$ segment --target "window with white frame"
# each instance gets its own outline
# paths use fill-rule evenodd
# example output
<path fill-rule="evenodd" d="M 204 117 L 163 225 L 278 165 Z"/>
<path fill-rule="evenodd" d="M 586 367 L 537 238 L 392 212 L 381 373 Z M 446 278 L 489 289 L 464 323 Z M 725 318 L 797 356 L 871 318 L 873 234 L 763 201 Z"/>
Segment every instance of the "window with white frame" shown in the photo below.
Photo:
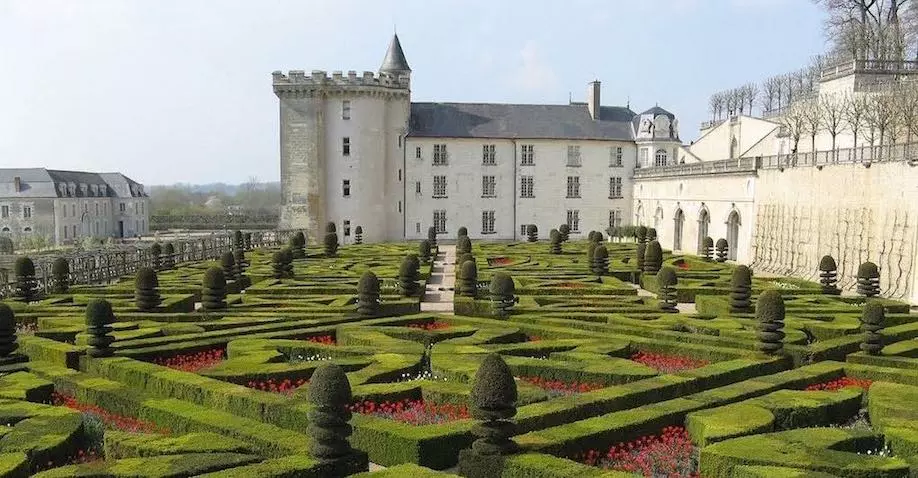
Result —
<path fill-rule="evenodd" d="M 609 227 L 620 227 L 622 222 L 622 213 L 621 209 L 609 210 Z"/>
<path fill-rule="evenodd" d="M 343 236 L 348 238 L 351 234 L 351 225 L 350 220 L 343 220 Z"/>
<path fill-rule="evenodd" d="M 491 234 L 495 233 L 495 211 L 491 210 L 487 211 L 482 211 L 482 234 Z"/>
<path fill-rule="evenodd" d="M 568 226 L 572 232 L 579 232 L 579 210 L 567 210 L 567 222 Z"/>
<path fill-rule="evenodd" d="M 442 234 L 446 233 L 446 210 L 435 210 L 433 214 L 433 223 L 435 230 L 438 234 Z"/>
<path fill-rule="evenodd" d="M 342 140 L 342 152 L 343 156 L 350 156 L 351 147 L 350 138 L 348 137 L 343 137 Z"/>
<path fill-rule="evenodd" d="M 521 176 L 520 193 L 520 198 L 534 198 L 534 176 Z"/>
<path fill-rule="evenodd" d="M 415 151 L 415 158 L 418 159 L 422 159 L 422 147 L 420 146 L 416 146 Z"/>
<path fill-rule="evenodd" d="M 447 197 L 446 175 L 439 175 L 433 177 L 433 198 L 443 198 Z"/>
<path fill-rule="evenodd" d="M 527 232 L 528 225 L 527 224 L 523 224 L 521 225 L 520 226 L 520 236 L 526 236 Z"/>
<path fill-rule="evenodd" d="M 415 181 L 415 186 L 416 194 L 419 195 L 422 193 L 421 188 L 421 181 Z"/>
<path fill-rule="evenodd" d="M 433 165 L 447 165 L 448 163 L 447 144 L 434 144 L 433 161 Z"/>
<path fill-rule="evenodd" d="M 648 158 L 649 152 L 648 148 L 641 148 L 639 154 L 639 166 L 644 166 L 648 165 Z"/>
<path fill-rule="evenodd" d="M 345 179 L 342 184 L 343 190 L 343 197 L 350 197 L 351 191 L 351 187 L 350 180 Z"/>
<path fill-rule="evenodd" d="M 580 185 L 579 176 L 567 176 L 567 198 L 580 198 Z"/>
<path fill-rule="evenodd" d="M 343 100 L 342 103 L 342 119 L 345 120 L 350 120 L 351 118 L 351 104 L 350 100 Z"/>
<path fill-rule="evenodd" d="M 487 144 L 482 146 L 482 165 L 496 165 L 496 145 L 492 144 Z"/>
<path fill-rule="evenodd" d="M 610 149 L 610 167 L 623 167 L 623 148 L 620 146 L 611 146 Z"/>
<path fill-rule="evenodd" d="M 655 158 L 654 165 L 658 167 L 661 166 L 665 166 L 667 163 L 668 153 L 663 149 L 658 149 L 655 153 Z"/>
<path fill-rule="evenodd" d="M 5 206 L 0 207 L 0 216 L 2 216 L 2 218 L 8 218 L 10 214 L 10 209 L 8 205 L 3 205 Z"/>
<path fill-rule="evenodd" d="M 496 197 L 496 181 L 495 176 L 491 175 L 482 176 L 482 197 Z"/>
<path fill-rule="evenodd" d="M 421 224 L 420 222 L 416 222 L 416 233 L 419 234 L 420 234 L 421 230 Z"/>
<path fill-rule="evenodd" d="M 22 211 L 22 216 L 25 220 L 32 217 L 32 208 L 29 206 L 23 206 Z"/>
<path fill-rule="evenodd" d="M 610 177 L 609 186 L 609 198 L 622 198 L 622 177 Z"/>
<path fill-rule="evenodd" d="M 530 144 L 521 145 L 521 166 L 530 166 L 534 165 L 534 145 Z"/>
<path fill-rule="evenodd" d="M 579 145 L 568 145 L 567 152 L 567 167 L 577 167 L 581 166 L 581 151 Z"/>

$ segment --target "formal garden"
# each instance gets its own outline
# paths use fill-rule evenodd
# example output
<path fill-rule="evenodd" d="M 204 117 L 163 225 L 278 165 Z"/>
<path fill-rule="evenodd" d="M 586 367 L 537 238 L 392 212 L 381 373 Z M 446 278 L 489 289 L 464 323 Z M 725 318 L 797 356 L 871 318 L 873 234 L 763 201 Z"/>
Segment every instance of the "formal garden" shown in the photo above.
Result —
<path fill-rule="evenodd" d="M 652 229 L 631 228 L 576 237 L 564 226 L 543 235 L 533 228 L 526 243 L 494 243 L 432 234 L 420 243 L 359 244 L 341 246 L 333 226 L 317 241 L 295 233 L 285 247 L 256 247 L 237 233 L 233 249 L 218 260 L 177 262 L 171 244 L 157 249 L 151 265 L 105 285 L 71 285 L 67 261 L 55 263 L 50 290 L 38 289 L 33 261 L 21 255 L 16 264 L 16 292 L 0 308 L 0 477 L 330 477 L 341 476 L 416 477 L 452 476 L 525 478 L 578 477 L 918 477 L 918 325 L 907 304 L 880 298 L 878 266 L 868 262 L 859 267 L 856 291 L 839 291 L 834 260 L 827 255 L 820 263 L 820 282 L 759 275 L 743 265 L 726 262 L 726 241 L 706 240 L 698 255 L 675 255 L 661 249 Z M 427 281 L 444 260 L 455 268 L 454 314 L 422 312 Z"/>

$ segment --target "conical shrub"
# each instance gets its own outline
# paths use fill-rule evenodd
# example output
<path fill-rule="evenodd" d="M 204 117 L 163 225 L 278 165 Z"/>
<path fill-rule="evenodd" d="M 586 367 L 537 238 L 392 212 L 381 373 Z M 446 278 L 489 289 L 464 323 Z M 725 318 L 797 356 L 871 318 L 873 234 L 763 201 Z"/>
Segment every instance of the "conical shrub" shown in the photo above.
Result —
<path fill-rule="evenodd" d="M 831 255 L 824 255 L 819 262 L 819 269 L 820 283 L 822 287 L 822 293 L 826 295 L 840 295 L 841 291 L 837 286 L 837 263 Z"/>
<path fill-rule="evenodd" d="M 223 273 L 226 280 L 236 280 L 236 265 L 234 256 L 232 252 L 226 252 L 221 255 L 221 260 L 220 262 Z"/>
<path fill-rule="evenodd" d="M 351 387 L 343 369 L 337 364 L 328 363 L 319 366 L 311 376 L 308 391 L 308 401 L 311 406 L 307 413 L 308 422 L 307 433 L 310 437 L 309 448 L 311 456 L 324 464 L 342 462 L 353 452 L 348 440 L 353 430 L 349 422 L 352 415 L 348 407 L 352 400 Z"/>
<path fill-rule="evenodd" d="M 306 240 L 305 235 L 302 231 L 298 231 L 290 238 L 288 247 L 291 249 L 294 259 L 304 259 L 306 256 L 305 250 Z"/>
<path fill-rule="evenodd" d="M 156 271 L 151 267 L 143 267 L 137 270 L 135 278 L 135 306 L 141 311 L 151 311 L 157 308 L 162 302 L 161 297 L 158 291 L 158 277 Z"/>
<path fill-rule="evenodd" d="M 529 224 L 526 228 L 527 238 L 527 242 L 534 242 L 538 241 L 538 230 L 537 226 L 533 224 Z"/>
<path fill-rule="evenodd" d="M 283 269 L 285 278 L 294 278 L 293 253 L 289 247 L 284 247 L 281 251 L 283 262 Z"/>
<path fill-rule="evenodd" d="M 659 296 L 661 310 L 672 313 L 678 312 L 677 305 L 677 292 L 676 288 L 677 282 L 677 277 L 675 269 L 669 266 L 661 268 L 656 274 L 656 279 L 660 289 Z"/>
<path fill-rule="evenodd" d="M 595 251 L 598 246 L 598 244 L 589 240 L 587 244 L 586 255 L 586 265 L 588 269 L 592 272 L 593 268 L 593 259 Z"/>
<path fill-rule="evenodd" d="M 858 269 L 857 278 L 857 293 L 867 297 L 873 297 L 880 294 L 880 279 L 879 270 L 876 264 L 868 261 L 861 264 Z"/>
<path fill-rule="evenodd" d="M 380 310 L 380 283 L 376 275 L 370 271 L 365 271 L 358 282 L 358 287 L 357 310 L 358 314 L 364 317 L 374 317 L 378 315 Z"/>
<path fill-rule="evenodd" d="M 591 272 L 596 275 L 601 276 L 608 274 L 609 256 L 607 248 L 603 245 L 597 245 L 593 251 Z"/>
<path fill-rule="evenodd" d="M 277 251 L 272 254 L 271 262 L 272 276 L 275 279 L 283 279 L 285 275 L 284 255 L 282 251 Z"/>
<path fill-rule="evenodd" d="M 426 239 L 421 241 L 420 242 L 418 248 L 418 255 L 422 263 L 426 263 L 430 262 L 432 253 L 431 242 Z"/>
<path fill-rule="evenodd" d="M 57 257 L 52 264 L 52 269 L 53 289 L 54 293 L 62 294 L 67 292 L 69 290 L 70 278 L 70 265 L 68 260 L 63 257 Z"/>
<path fill-rule="evenodd" d="M 173 269 L 176 261 L 175 256 L 175 246 L 170 242 L 163 245 L 163 254 L 162 261 L 164 269 Z"/>
<path fill-rule="evenodd" d="M 648 242 L 653 241 L 658 239 L 657 232 L 655 228 L 647 228 L 647 240 Z"/>
<path fill-rule="evenodd" d="M 243 232 L 239 230 L 235 230 L 233 233 L 233 245 L 234 249 L 237 248 L 245 248 Z"/>
<path fill-rule="evenodd" d="M 496 272 L 492 277 L 489 289 L 492 308 L 495 315 L 500 318 L 505 318 L 509 316 L 516 301 L 515 292 L 515 285 L 511 276 L 504 272 Z"/>
<path fill-rule="evenodd" d="M 330 232 L 325 235 L 323 246 L 324 244 L 324 252 L 326 257 L 335 257 L 339 246 L 338 235 L 334 232 Z"/>
<path fill-rule="evenodd" d="M 468 237 L 468 231 L 466 227 L 464 226 L 460 226 L 457 232 L 457 240 L 462 237 L 464 236 Z"/>
<path fill-rule="evenodd" d="M 635 257 L 636 261 L 635 262 L 637 268 L 639 272 L 644 270 L 644 266 L 646 261 L 647 242 L 638 241 L 636 245 Z"/>
<path fill-rule="evenodd" d="M 648 242 L 648 227 L 641 225 L 636 228 L 636 238 L 638 242 L 643 243 Z"/>
<path fill-rule="evenodd" d="M 783 342 L 785 335 L 783 331 L 785 315 L 785 307 L 783 298 L 780 293 L 774 290 L 766 290 L 759 295 L 756 305 L 756 316 L 758 323 L 758 350 L 767 354 L 774 355 L 779 354 L 783 348 Z"/>
<path fill-rule="evenodd" d="M 475 298 L 477 295 L 478 283 L 477 266 L 474 260 L 469 260 L 461 263 L 461 269 L 460 292 L 462 296 Z"/>
<path fill-rule="evenodd" d="M 564 223 L 559 226 L 558 230 L 561 235 L 561 242 L 565 242 L 569 241 L 570 227 L 567 223 Z"/>
<path fill-rule="evenodd" d="M 870 355 L 879 355 L 884 345 L 881 332 L 885 324 L 885 309 L 877 300 L 868 300 L 864 307 L 861 319 L 861 327 L 862 331 L 865 335 L 864 341 L 860 345 L 861 350 Z"/>
<path fill-rule="evenodd" d="M 473 453 L 487 456 L 512 454 L 519 447 L 510 439 L 515 433 L 515 424 L 510 419 L 516 415 L 516 404 L 518 400 L 517 386 L 512 372 L 500 355 L 492 353 L 484 359 L 475 375 L 470 395 L 471 411 L 472 417 L 480 421 L 471 431 L 476 438 L 472 445 Z"/>
<path fill-rule="evenodd" d="M 726 262 L 728 255 L 728 244 L 725 238 L 721 238 L 717 240 L 715 247 L 716 251 L 716 262 L 722 263 Z"/>
<path fill-rule="evenodd" d="M 114 342 L 111 325 L 115 320 L 111 305 L 107 300 L 101 299 L 91 299 L 88 303 L 86 309 L 86 331 L 89 336 L 87 354 L 91 357 L 109 357 L 113 355 L 115 351 L 110 346 Z"/>
<path fill-rule="evenodd" d="M 701 245 L 701 249 L 700 254 L 704 260 L 709 261 L 713 261 L 713 251 L 714 243 L 712 238 L 708 236 L 704 238 Z"/>
<path fill-rule="evenodd" d="M 151 246 L 149 250 L 152 267 L 156 270 L 160 270 L 162 267 L 162 247 L 160 243 L 156 242 Z"/>
<path fill-rule="evenodd" d="M 401 263 L 399 273 L 399 284 L 402 296 L 409 297 L 416 295 L 418 290 L 418 286 L 417 282 L 420 277 L 419 269 L 420 267 L 420 262 L 417 256 L 413 254 L 409 254 L 404 257 Z"/>
<path fill-rule="evenodd" d="M 333 233 L 337 233 L 336 226 L 334 222 L 330 221 L 326 223 L 326 228 L 325 230 L 326 234 Z"/>
<path fill-rule="evenodd" d="M 435 227 L 431 225 L 428 229 L 427 238 L 432 248 L 437 246 L 437 232 Z"/>
<path fill-rule="evenodd" d="M 226 279 L 222 269 L 215 266 L 209 268 L 205 273 L 203 281 L 202 296 L 202 308 L 207 311 L 225 309 L 227 305 L 226 302 Z"/>
<path fill-rule="evenodd" d="M 752 271 L 745 265 L 739 265 L 733 271 L 731 278 L 731 290 L 729 299 L 730 311 L 734 313 L 746 313 L 751 312 L 752 306 L 751 298 L 752 284 Z"/>
<path fill-rule="evenodd" d="M 459 255 L 472 252 L 472 246 L 470 238 L 467 235 L 459 236 L 457 241 L 456 252 Z"/>
<path fill-rule="evenodd" d="M 233 252 L 235 267 L 235 277 L 241 278 L 244 273 L 247 262 L 245 257 L 243 247 L 236 247 Z"/>
<path fill-rule="evenodd" d="M 556 229 L 552 229 L 550 232 L 550 248 L 549 250 L 551 254 L 558 255 L 562 253 L 562 241 L 560 232 Z"/>
<path fill-rule="evenodd" d="M 16 324 L 14 312 L 7 304 L 0 303 L 0 362 L 4 358 L 8 357 L 15 352 L 18 348 L 16 333 Z"/>
<path fill-rule="evenodd" d="M 248 232 L 244 234 L 244 244 L 245 242 L 244 250 L 248 251 L 252 250 L 253 244 L 253 237 L 252 233 Z"/>
<path fill-rule="evenodd" d="M 15 295 L 18 300 L 26 303 L 34 301 L 38 299 L 39 294 L 37 282 L 35 275 L 35 266 L 33 261 L 29 257 L 18 257 L 14 264 L 14 270 L 16 277 L 16 288 Z"/>
<path fill-rule="evenodd" d="M 647 245 L 645 255 L 643 262 L 643 272 L 650 274 L 656 274 L 661 269 L 663 260 L 662 256 L 663 254 L 661 244 L 656 240 L 652 240 Z"/>
<path fill-rule="evenodd" d="M 359 245 L 363 243 L 363 230 L 362 226 L 358 225 L 355 229 L 355 244 Z"/>

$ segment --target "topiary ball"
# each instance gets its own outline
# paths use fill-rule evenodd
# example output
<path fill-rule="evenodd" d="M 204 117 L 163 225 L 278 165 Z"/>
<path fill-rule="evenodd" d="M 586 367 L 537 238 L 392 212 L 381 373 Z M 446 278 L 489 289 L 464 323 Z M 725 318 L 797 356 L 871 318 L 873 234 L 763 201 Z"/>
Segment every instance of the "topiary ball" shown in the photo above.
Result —
<path fill-rule="evenodd" d="M 761 321 L 778 322 L 783 322 L 785 317 L 785 306 L 783 298 L 779 292 L 772 289 L 762 291 L 758 298 L 756 308 L 756 318 Z"/>
<path fill-rule="evenodd" d="M 362 294 L 367 294 L 378 293 L 380 287 L 380 283 L 377 276 L 371 271 L 365 271 L 358 282 L 358 292 Z"/>
<path fill-rule="evenodd" d="M 466 227 L 465 226 L 462 226 L 458 229 L 457 236 L 458 237 L 468 236 L 468 231 Z"/>
<path fill-rule="evenodd" d="M 210 267 L 205 273 L 203 281 L 204 287 L 211 289 L 225 289 L 226 285 L 226 280 L 225 275 L 222 269 L 218 267 Z"/>
<path fill-rule="evenodd" d="M 330 221 L 326 224 L 326 232 L 327 234 L 332 233 L 336 233 L 336 226 L 334 222 Z"/>
<path fill-rule="evenodd" d="M 497 272 L 492 277 L 489 288 L 489 292 L 493 295 L 508 296 L 515 294 L 515 286 L 512 277 L 508 274 L 504 272 Z"/>
<path fill-rule="evenodd" d="M 475 260 L 469 260 L 462 263 L 461 268 L 461 277 L 464 278 L 469 278 L 469 279 L 477 277 L 477 266 Z"/>
<path fill-rule="evenodd" d="M 731 277 L 731 287 L 735 288 L 739 286 L 751 287 L 752 281 L 752 273 L 748 266 L 744 265 L 738 265 L 734 270 Z"/>
<path fill-rule="evenodd" d="M 483 360 L 475 375 L 470 395 L 473 417 L 483 420 L 493 420 L 510 418 L 516 414 L 515 405 L 518 399 L 517 386 L 510 368 L 499 354 L 491 353 Z"/>
<path fill-rule="evenodd" d="M 879 277 L 879 270 L 877 265 L 872 262 L 868 261 L 861 264 L 858 268 L 857 277 L 860 278 L 875 278 Z"/>
<path fill-rule="evenodd" d="M 110 303 L 104 299 L 91 299 L 87 304 L 85 313 L 86 325 L 92 327 L 99 328 L 114 323 L 114 314 Z"/>
<path fill-rule="evenodd" d="M 135 278 L 135 289 L 149 290 L 158 287 L 158 280 L 157 275 L 153 268 L 149 267 L 141 267 L 137 272 Z"/>
<path fill-rule="evenodd" d="M 666 287 L 673 286 L 677 284 L 677 277 L 675 269 L 669 266 L 661 268 L 656 275 L 657 283 L 662 287 Z"/>
<path fill-rule="evenodd" d="M 35 276 L 35 266 L 33 261 L 28 257 L 23 256 L 16 259 L 14 266 L 14 272 L 17 277 Z"/>
<path fill-rule="evenodd" d="M 348 380 L 343 368 L 336 364 L 330 363 L 319 366 L 311 376 L 308 391 L 308 399 L 310 403 L 321 406 L 338 405 L 345 407 L 352 402 L 352 391 Z"/>
<path fill-rule="evenodd" d="M 825 255 L 820 259 L 819 266 L 819 270 L 824 271 L 833 271 L 837 270 L 837 265 L 835 259 L 830 255 Z"/>

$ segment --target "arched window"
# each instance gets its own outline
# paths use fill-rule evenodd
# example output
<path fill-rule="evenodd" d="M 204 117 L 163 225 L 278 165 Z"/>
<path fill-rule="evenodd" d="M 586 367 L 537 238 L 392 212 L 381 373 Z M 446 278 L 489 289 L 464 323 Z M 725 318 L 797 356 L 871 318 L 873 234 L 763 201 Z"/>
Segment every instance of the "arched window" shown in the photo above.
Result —
<path fill-rule="evenodd" d="M 698 224 L 698 249 L 701 253 L 704 240 L 708 235 L 708 228 L 710 221 L 710 217 L 707 209 L 702 209 L 699 215 Z"/>
<path fill-rule="evenodd" d="M 9 227 L 3 227 L 1 231 L 0 229 L 0 232 L 7 233 L 11 232 Z"/>
<path fill-rule="evenodd" d="M 655 153 L 655 166 L 665 166 L 667 163 L 668 155 L 665 149 L 660 148 Z"/>
<path fill-rule="evenodd" d="M 728 243 L 728 259 L 736 261 L 737 256 L 739 228 L 741 224 L 740 217 L 737 211 L 734 210 L 729 214 L 727 222 L 727 237 L 726 239 Z"/>
<path fill-rule="evenodd" d="M 32 232 L 32 228 L 30 227 L 25 227 L 23 230 L 24 233 L 30 233 Z"/>
<path fill-rule="evenodd" d="M 731 138 L 729 158 L 731 159 L 736 158 L 738 145 L 737 141 L 735 137 Z"/>
<path fill-rule="evenodd" d="M 682 241 L 684 221 L 684 215 L 681 208 L 676 211 L 674 219 L 674 230 L 673 251 L 682 250 Z"/>

